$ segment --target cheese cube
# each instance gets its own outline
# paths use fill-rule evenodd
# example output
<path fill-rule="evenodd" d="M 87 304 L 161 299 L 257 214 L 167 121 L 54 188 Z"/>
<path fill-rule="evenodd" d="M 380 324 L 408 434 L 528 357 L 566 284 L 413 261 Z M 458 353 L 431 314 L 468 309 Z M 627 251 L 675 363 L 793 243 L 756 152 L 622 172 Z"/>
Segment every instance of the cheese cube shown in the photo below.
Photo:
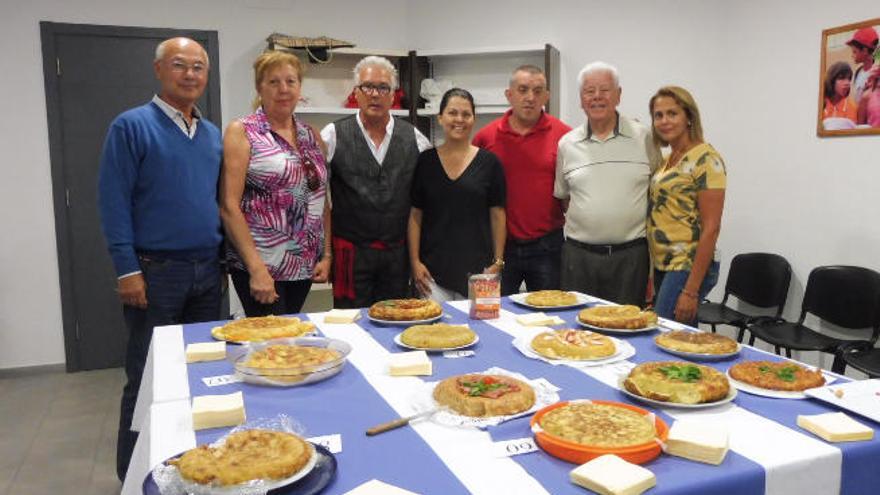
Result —
<path fill-rule="evenodd" d="M 210 361 L 224 359 L 226 356 L 226 342 L 222 341 L 216 342 L 205 342 L 188 344 L 185 351 L 187 363 L 191 363 L 203 361 Z"/>
<path fill-rule="evenodd" d="M 681 457 L 700 462 L 717 465 L 722 463 L 729 449 L 728 432 L 704 421 L 684 420 L 677 420 L 670 429 L 665 450 L 667 454 Z"/>
<path fill-rule="evenodd" d="M 638 495 L 656 485 L 656 478 L 652 472 L 645 468 L 628 462 L 613 454 L 607 454 L 596 458 L 572 470 L 570 474 L 571 481 L 578 485 L 603 495 Z"/>
<path fill-rule="evenodd" d="M 389 374 L 392 376 L 432 375 L 432 363 L 424 350 L 416 351 L 391 354 L 389 362 Z"/>
<path fill-rule="evenodd" d="M 343 495 L 419 495 L 417 493 L 402 489 L 375 479 L 374 479 L 362 484 L 348 492 Z"/>
<path fill-rule="evenodd" d="M 842 412 L 836 413 L 828 413 L 816 415 L 798 415 L 797 420 L 797 425 L 830 442 L 839 442 L 869 440 L 873 438 L 873 429 L 858 422 Z"/>
<path fill-rule="evenodd" d="M 238 425 L 244 423 L 246 419 L 242 392 L 225 395 L 207 395 L 194 397 L 192 403 L 193 429 L 197 430 Z"/>
<path fill-rule="evenodd" d="M 324 323 L 343 324 L 347 324 L 352 323 L 359 319 L 361 313 L 359 309 L 332 309 L 324 315 Z"/>
<path fill-rule="evenodd" d="M 549 316 L 542 312 L 535 313 L 530 313 L 516 316 L 516 322 L 524 326 L 544 326 L 554 324 L 554 317 Z"/>

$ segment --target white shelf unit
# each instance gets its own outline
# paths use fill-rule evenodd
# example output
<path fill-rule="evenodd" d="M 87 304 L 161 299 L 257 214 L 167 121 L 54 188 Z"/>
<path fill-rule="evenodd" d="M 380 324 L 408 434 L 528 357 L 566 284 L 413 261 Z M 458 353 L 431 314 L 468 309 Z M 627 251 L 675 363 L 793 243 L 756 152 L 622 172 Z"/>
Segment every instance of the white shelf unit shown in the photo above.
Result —
<path fill-rule="evenodd" d="M 474 97 L 476 105 L 476 120 L 474 133 L 507 111 L 509 105 L 503 93 L 509 84 L 510 75 L 516 67 L 526 64 L 534 65 L 543 69 L 547 75 L 552 98 L 558 98 L 558 92 L 554 88 L 558 88 L 559 68 L 559 51 L 550 45 L 527 45 L 529 46 L 490 47 L 451 51 L 437 50 L 424 50 L 415 52 L 418 58 L 426 61 L 427 65 L 426 76 L 438 80 L 447 80 L 452 82 L 454 86 L 468 90 Z M 442 132 L 434 117 L 438 111 L 420 108 L 416 110 L 417 116 L 429 118 L 429 123 L 420 122 L 423 130 L 429 129 L 431 141 L 438 145 L 443 139 Z M 548 105 L 550 113 L 558 114 L 558 99 Z M 414 88 L 419 88 L 422 81 L 418 80 L 414 82 Z"/>
<path fill-rule="evenodd" d="M 347 108 L 343 106 L 354 88 L 354 77 L 353 70 L 358 61 L 368 55 L 379 55 L 387 58 L 400 70 L 402 61 L 410 57 L 407 50 L 357 48 L 344 48 L 333 50 L 332 57 L 328 63 L 310 63 L 304 52 L 300 51 L 293 52 L 298 56 L 305 67 L 302 88 L 302 95 L 309 103 L 299 103 L 296 112 L 308 123 L 319 129 L 343 116 L 357 113 L 357 108 Z M 411 114 L 409 108 L 390 110 L 393 116 L 407 117 Z"/>

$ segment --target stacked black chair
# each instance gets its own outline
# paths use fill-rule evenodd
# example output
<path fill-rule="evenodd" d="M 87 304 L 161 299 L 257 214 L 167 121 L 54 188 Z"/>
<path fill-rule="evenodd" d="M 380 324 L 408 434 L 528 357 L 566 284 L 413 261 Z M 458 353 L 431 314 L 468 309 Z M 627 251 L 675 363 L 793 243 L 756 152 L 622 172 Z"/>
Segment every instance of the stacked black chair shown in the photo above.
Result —
<path fill-rule="evenodd" d="M 749 343 L 753 344 L 756 337 L 775 346 L 776 354 L 782 348 L 786 350 L 786 356 L 791 357 L 791 349 L 823 352 L 835 355 L 832 371 L 842 373 L 846 366 L 844 360 L 845 350 L 854 345 L 873 347 L 880 334 L 880 273 L 863 267 L 847 266 L 826 266 L 813 269 L 809 276 L 802 304 L 801 314 L 797 322 L 790 322 L 777 318 L 758 318 L 748 325 L 748 329 L 752 335 Z M 874 329 L 870 341 L 862 341 L 834 338 L 811 329 L 803 325 L 807 312 L 827 322 L 846 329 Z"/>
<path fill-rule="evenodd" d="M 698 322 L 711 325 L 712 332 L 716 332 L 716 325 L 725 324 L 739 328 L 737 340 L 741 342 L 749 321 L 758 316 L 731 309 L 727 304 L 730 295 L 753 306 L 761 308 L 777 308 L 773 319 L 779 319 L 784 309 L 791 277 L 791 266 L 785 258 L 779 255 L 768 253 L 746 253 L 737 255 L 731 261 L 723 298 L 719 304 L 704 300 L 698 308 Z"/>

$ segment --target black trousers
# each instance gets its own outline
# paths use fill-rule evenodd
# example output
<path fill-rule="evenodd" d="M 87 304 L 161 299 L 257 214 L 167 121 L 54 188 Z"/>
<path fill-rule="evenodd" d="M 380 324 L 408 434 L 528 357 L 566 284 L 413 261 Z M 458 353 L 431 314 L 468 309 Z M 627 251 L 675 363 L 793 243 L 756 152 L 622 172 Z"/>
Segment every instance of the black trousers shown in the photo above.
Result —
<path fill-rule="evenodd" d="M 388 299 L 405 298 L 410 296 L 409 279 L 409 262 L 405 244 L 385 249 L 376 249 L 368 247 L 357 247 L 355 252 L 353 272 L 355 299 L 334 298 L 334 308 L 354 308 L 369 307 L 375 302 Z"/>
<path fill-rule="evenodd" d="M 264 304 L 259 302 L 251 295 L 249 283 L 250 277 L 247 271 L 231 270 L 230 273 L 235 289 L 246 315 L 250 317 L 291 314 L 299 313 L 310 290 L 312 283 L 310 279 L 291 281 L 275 281 L 275 290 L 279 296 L 278 300 L 271 304 Z"/>

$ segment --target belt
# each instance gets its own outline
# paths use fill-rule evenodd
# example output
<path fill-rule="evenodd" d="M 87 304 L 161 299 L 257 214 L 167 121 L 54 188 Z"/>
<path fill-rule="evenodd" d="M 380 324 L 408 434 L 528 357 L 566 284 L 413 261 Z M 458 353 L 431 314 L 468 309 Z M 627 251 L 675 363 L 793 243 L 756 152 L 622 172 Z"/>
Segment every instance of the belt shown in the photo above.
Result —
<path fill-rule="evenodd" d="M 552 237 L 558 235 L 561 237 L 561 229 L 557 229 L 535 238 L 527 239 L 519 239 L 508 236 L 507 241 L 508 244 L 512 244 L 518 246 L 524 246 L 533 244 L 538 242 L 546 238 Z"/>
<path fill-rule="evenodd" d="M 580 248 L 594 253 L 607 255 L 610 256 L 614 253 L 634 247 L 646 244 L 646 238 L 642 237 L 618 244 L 590 244 L 575 240 L 570 238 L 566 238 L 566 242 Z"/>
<path fill-rule="evenodd" d="M 405 240 L 401 240 L 392 242 L 388 242 L 377 240 L 375 240 L 368 243 L 364 244 L 367 248 L 378 250 L 389 250 L 398 247 L 405 245 Z"/>

